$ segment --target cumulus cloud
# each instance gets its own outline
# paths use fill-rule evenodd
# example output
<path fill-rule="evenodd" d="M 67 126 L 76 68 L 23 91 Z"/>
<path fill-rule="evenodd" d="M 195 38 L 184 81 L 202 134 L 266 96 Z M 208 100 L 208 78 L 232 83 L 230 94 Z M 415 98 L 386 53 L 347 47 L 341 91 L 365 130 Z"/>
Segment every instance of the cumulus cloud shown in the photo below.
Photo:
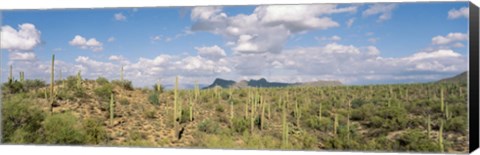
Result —
<path fill-rule="evenodd" d="M 9 59 L 12 60 L 18 60 L 22 61 L 27 60 L 34 60 L 36 57 L 35 53 L 31 52 L 11 52 L 9 55 Z"/>
<path fill-rule="evenodd" d="M 114 19 L 117 21 L 126 21 L 127 19 L 128 18 L 121 13 L 117 13 L 115 14 L 114 15 Z"/>
<path fill-rule="evenodd" d="M 28 23 L 23 23 L 25 24 L 18 25 L 18 30 L 15 29 L 10 26 L 6 25 L 1 27 L 1 49 L 5 49 L 9 51 L 31 51 L 37 46 L 41 43 L 41 33 L 40 31 L 36 29 L 35 25 Z"/>
<path fill-rule="evenodd" d="M 448 19 L 456 19 L 464 17 L 468 19 L 469 15 L 469 8 L 467 7 L 463 7 L 457 10 L 458 9 L 451 9 L 448 13 Z"/>
<path fill-rule="evenodd" d="M 341 7 L 329 4 L 324 4 L 320 5 L 279 5 L 259 6 L 250 14 L 240 14 L 233 16 L 229 16 L 223 12 L 221 7 L 196 7 L 192 9 L 191 17 L 195 22 L 191 28 L 192 31 L 205 31 L 224 36 L 227 40 L 228 44 L 235 53 L 245 54 L 277 53 L 281 52 L 286 41 L 291 34 L 302 33 L 311 30 L 323 30 L 339 26 L 340 24 L 329 17 L 328 15 L 340 13 L 352 13 L 357 11 L 357 6 Z"/>
<path fill-rule="evenodd" d="M 76 35 L 69 43 L 70 45 L 78 47 L 82 49 L 87 49 L 91 50 L 95 52 L 98 52 L 103 50 L 103 44 L 95 39 L 96 38 L 91 38 L 87 40 L 87 39 L 79 35 Z"/>
<path fill-rule="evenodd" d="M 216 45 L 209 47 L 195 47 L 195 51 L 196 49 L 199 55 L 199 56 L 213 60 L 218 60 L 226 56 L 225 51 L 223 49 Z"/>
<path fill-rule="evenodd" d="M 468 34 L 456 32 L 454 33 L 449 33 L 448 35 L 444 36 L 436 36 L 432 38 L 432 44 L 437 45 L 444 45 L 449 44 L 455 42 L 468 40 Z"/>
<path fill-rule="evenodd" d="M 363 11 L 362 15 L 365 17 L 379 14 L 378 21 L 384 21 L 390 19 L 392 15 L 392 11 L 398 6 L 395 4 L 372 4 L 374 5 L 370 5 L 369 8 L 364 11 Z"/>

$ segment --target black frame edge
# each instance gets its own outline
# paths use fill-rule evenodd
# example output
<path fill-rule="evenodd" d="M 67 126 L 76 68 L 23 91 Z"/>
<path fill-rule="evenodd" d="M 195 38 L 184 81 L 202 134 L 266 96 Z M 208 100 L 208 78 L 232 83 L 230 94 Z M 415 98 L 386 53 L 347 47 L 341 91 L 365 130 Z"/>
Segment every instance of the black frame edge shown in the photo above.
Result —
<path fill-rule="evenodd" d="M 476 150 L 479 146 L 479 101 L 479 63 L 479 8 L 474 4 L 470 1 L 469 8 L 469 82 L 469 142 L 469 152 L 471 153 Z"/>

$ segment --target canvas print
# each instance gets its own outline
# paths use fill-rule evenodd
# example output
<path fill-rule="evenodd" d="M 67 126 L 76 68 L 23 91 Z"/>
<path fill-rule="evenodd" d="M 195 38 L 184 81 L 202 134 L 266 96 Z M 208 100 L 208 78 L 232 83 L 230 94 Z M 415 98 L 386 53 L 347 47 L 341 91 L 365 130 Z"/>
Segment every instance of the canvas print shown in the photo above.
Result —
<path fill-rule="evenodd" d="M 163 7 L 137 8 L 56 9 L 38 10 L 1 10 L 1 143 L 6 144 L 185 148 L 335 151 L 468 153 L 468 38 L 468 22 L 469 10 L 467 2 L 433 2 L 429 3 L 367 3 L 331 4 Z"/>

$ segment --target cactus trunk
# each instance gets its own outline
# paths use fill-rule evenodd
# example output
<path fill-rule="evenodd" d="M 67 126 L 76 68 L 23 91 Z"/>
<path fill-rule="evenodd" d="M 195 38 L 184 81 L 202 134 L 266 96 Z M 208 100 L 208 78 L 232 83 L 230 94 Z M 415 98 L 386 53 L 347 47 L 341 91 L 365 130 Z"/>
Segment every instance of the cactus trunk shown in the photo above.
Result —
<path fill-rule="evenodd" d="M 174 111 L 173 116 L 173 124 L 174 128 L 176 127 L 177 111 L 178 94 L 178 76 L 176 76 L 175 81 L 174 96 L 174 101 L 173 105 L 174 103 L 173 108 L 174 106 L 173 113 Z"/>
<path fill-rule="evenodd" d="M 441 112 L 444 112 L 444 96 L 443 91 L 444 91 L 442 86 L 440 93 L 441 103 Z"/>
<path fill-rule="evenodd" d="M 444 150 L 443 135 L 443 121 L 441 121 L 440 129 L 439 134 L 439 138 L 440 152 L 442 152 L 443 154 Z"/>
<path fill-rule="evenodd" d="M 427 120 L 427 132 L 428 138 L 430 138 L 431 128 L 431 119 L 430 115 L 428 115 Z"/>
<path fill-rule="evenodd" d="M 54 66 L 55 56 L 53 53 L 52 57 L 51 72 L 51 77 L 50 92 L 50 99 L 51 97 L 50 105 L 51 103 L 50 111 L 53 112 L 54 96 Z"/>
<path fill-rule="evenodd" d="M 113 93 L 111 93 L 110 98 L 110 105 L 109 103 L 110 111 L 110 125 L 113 126 L 114 112 L 114 100 L 113 96 L 114 97 Z"/>
<path fill-rule="evenodd" d="M 13 73 L 12 75 L 13 70 L 12 72 L 13 68 L 12 65 L 10 65 L 9 70 L 9 75 L 8 82 L 11 83 L 13 82 Z"/>

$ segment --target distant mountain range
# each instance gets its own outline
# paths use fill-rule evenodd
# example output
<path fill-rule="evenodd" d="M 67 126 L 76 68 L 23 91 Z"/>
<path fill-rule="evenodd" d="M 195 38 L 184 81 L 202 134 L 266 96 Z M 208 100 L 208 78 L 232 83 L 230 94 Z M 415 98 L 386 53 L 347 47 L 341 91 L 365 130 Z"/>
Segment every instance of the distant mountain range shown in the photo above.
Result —
<path fill-rule="evenodd" d="M 263 78 L 256 80 L 247 80 L 249 81 L 244 80 L 237 82 L 236 82 L 232 80 L 227 80 L 219 78 L 216 78 L 213 83 L 208 86 L 203 88 L 204 89 L 208 89 L 217 86 L 224 88 L 231 88 L 229 87 L 236 88 L 257 87 L 277 87 L 298 86 L 338 86 L 343 84 L 339 81 L 325 81 L 321 80 L 312 82 L 298 83 L 288 83 L 274 82 L 270 82 Z"/>
<path fill-rule="evenodd" d="M 442 79 L 435 82 L 437 83 L 464 83 L 468 82 L 467 79 L 468 79 L 467 77 L 468 71 L 464 71 L 466 72 L 462 72 L 462 73 L 457 75 L 453 77 Z"/>

